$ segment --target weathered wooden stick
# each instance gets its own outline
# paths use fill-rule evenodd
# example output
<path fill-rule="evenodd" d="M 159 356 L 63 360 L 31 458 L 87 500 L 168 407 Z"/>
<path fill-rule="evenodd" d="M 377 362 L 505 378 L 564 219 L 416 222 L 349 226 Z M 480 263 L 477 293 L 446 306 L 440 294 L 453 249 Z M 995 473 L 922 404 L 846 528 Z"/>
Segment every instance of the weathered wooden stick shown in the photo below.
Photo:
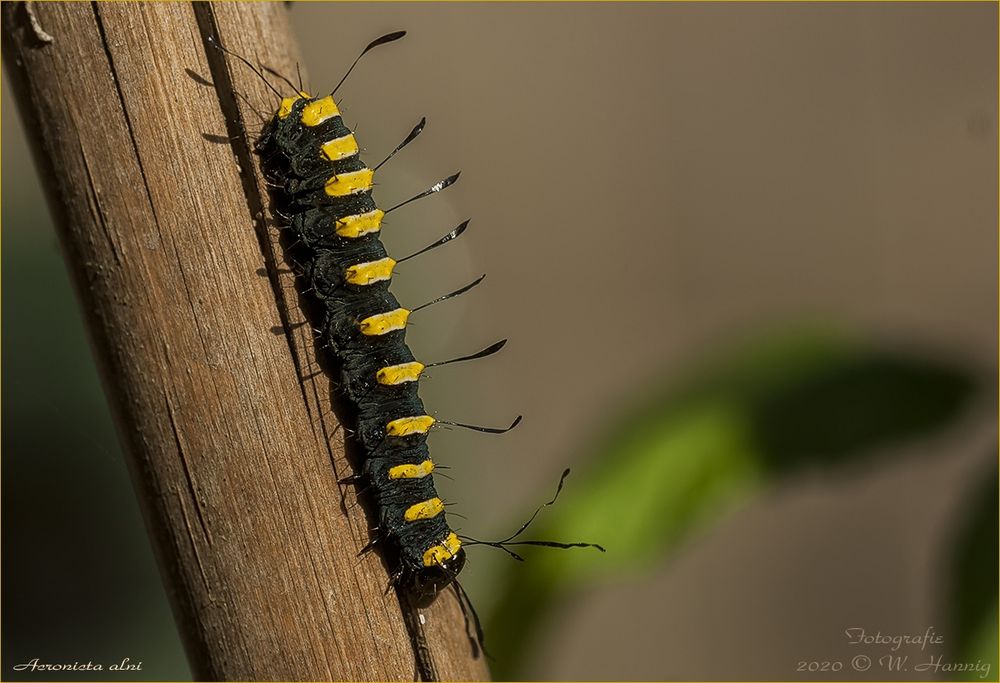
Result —
<path fill-rule="evenodd" d="M 376 554 L 356 557 L 369 538 L 368 523 L 352 488 L 336 485 L 351 470 L 344 456 L 343 432 L 330 407 L 329 381 L 318 369 L 309 326 L 290 331 L 302 318 L 291 275 L 281 274 L 276 230 L 266 227 L 266 194 L 245 134 L 256 135 L 263 123 L 252 110 L 268 117 L 277 99 L 254 73 L 230 64 L 204 42 L 207 31 L 215 31 L 232 50 L 287 74 L 295 74 L 295 48 L 281 4 L 93 3 L 3 4 L 4 57 L 35 146 L 35 151 L 88 322 L 92 340 L 195 675 L 206 680 L 406 680 L 415 677 L 415 648 L 395 592 L 384 593 L 389 576 Z M 484 662 L 473 659 L 457 602 L 449 592 L 423 613 L 426 642 L 438 676 L 447 680 L 487 678 Z"/>

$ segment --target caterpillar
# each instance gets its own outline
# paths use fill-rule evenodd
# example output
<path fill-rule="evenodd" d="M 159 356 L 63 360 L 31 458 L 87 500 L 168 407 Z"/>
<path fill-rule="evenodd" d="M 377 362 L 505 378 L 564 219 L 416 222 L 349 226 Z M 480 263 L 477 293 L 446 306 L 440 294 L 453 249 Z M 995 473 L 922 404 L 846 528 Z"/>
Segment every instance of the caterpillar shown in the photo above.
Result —
<path fill-rule="evenodd" d="M 536 516 L 538 511 L 513 535 L 501 541 L 482 541 L 457 534 L 447 523 L 444 505 L 434 486 L 435 465 L 427 446 L 428 433 L 434 424 L 446 424 L 489 433 L 504 433 L 521 421 L 520 415 L 507 428 L 489 428 L 436 419 L 427 413 L 417 392 L 425 368 L 486 357 L 502 349 L 507 340 L 502 340 L 476 353 L 427 365 L 415 359 L 404 339 L 409 316 L 429 306 L 467 292 L 481 282 L 486 275 L 461 288 L 414 308 L 404 308 L 389 290 L 395 265 L 452 241 L 466 232 L 467 220 L 427 247 L 397 261 L 389 256 L 379 236 L 385 216 L 411 202 L 438 193 L 458 180 L 458 172 L 407 200 L 383 211 L 372 197 L 375 172 L 421 133 L 426 122 L 423 118 L 383 161 L 371 169 L 361 160 L 359 143 L 341 115 L 334 96 L 363 55 L 374 48 L 403 38 L 405 30 L 378 37 L 363 50 L 330 94 L 316 98 L 267 67 L 295 91 L 285 97 L 251 63 L 212 40 L 214 46 L 250 66 L 281 100 L 277 110 L 265 127 L 255 147 L 271 185 L 275 213 L 287 219 L 288 226 L 303 252 L 301 279 L 321 310 L 317 330 L 318 345 L 331 353 L 339 365 L 338 386 L 357 411 L 354 436 L 363 454 L 360 471 L 341 482 L 363 483 L 372 495 L 379 533 L 362 551 L 381 543 L 392 545 L 397 561 L 389 583 L 424 601 L 432 598 L 448 585 L 456 586 L 463 609 L 472 607 L 455 579 L 465 564 L 465 546 L 479 544 L 496 547 L 521 560 L 508 546 L 593 547 L 605 550 L 595 544 L 516 540 Z M 568 469 L 558 483 L 557 497 Z M 478 641 L 483 638 L 476 617 Z"/>

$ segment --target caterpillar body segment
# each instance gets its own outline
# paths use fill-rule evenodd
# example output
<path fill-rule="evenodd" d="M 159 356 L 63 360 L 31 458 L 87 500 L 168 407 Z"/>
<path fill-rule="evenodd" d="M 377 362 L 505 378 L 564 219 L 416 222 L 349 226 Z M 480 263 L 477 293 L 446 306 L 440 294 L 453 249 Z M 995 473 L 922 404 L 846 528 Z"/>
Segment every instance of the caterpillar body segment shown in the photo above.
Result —
<path fill-rule="evenodd" d="M 339 289 L 352 288 L 357 298 L 363 299 L 380 290 L 387 289 L 391 275 L 391 267 L 388 271 L 389 276 L 381 279 L 358 277 L 363 275 L 366 267 L 371 268 L 368 275 L 384 275 L 386 269 L 378 266 L 390 257 L 378 238 L 355 239 L 349 244 L 337 249 L 321 249 L 316 252 L 316 257 L 306 265 L 304 278 L 311 286 L 317 297 L 323 300 L 336 297 Z"/>
<path fill-rule="evenodd" d="M 359 402 L 363 400 L 381 401 L 387 398 L 399 395 L 402 388 L 397 385 L 387 385 L 379 381 L 379 371 L 399 365 L 417 362 L 413 355 L 405 344 L 383 343 L 381 347 L 381 353 L 375 356 L 369 355 L 358 357 L 356 362 L 361 371 L 355 376 L 347 376 L 342 374 L 342 385 L 346 394 L 355 402 Z"/>
<path fill-rule="evenodd" d="M 377 237 L 382 227 L 384 214 L 376 208 L 370 192 L 348 198 L 338 209 L 351 212 L 338 220 L 330 209 L 313 207 L 297 212 L 292 221 L 291 228 L 309 249 L 338 249 L 354 243 L 357 238 L 364 236 Z"/>

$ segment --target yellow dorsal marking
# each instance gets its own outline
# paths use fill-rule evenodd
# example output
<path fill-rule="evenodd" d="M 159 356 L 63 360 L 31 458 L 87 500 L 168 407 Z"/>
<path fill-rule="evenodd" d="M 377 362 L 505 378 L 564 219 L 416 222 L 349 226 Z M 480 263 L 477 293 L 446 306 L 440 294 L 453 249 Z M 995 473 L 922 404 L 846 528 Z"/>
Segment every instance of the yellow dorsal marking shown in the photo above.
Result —
<path fill-rule="evenodd" d="M 405 464 L 392 467 L 388 470 L 388 475 L 389 479 L 419 479 L 430 475 L 434 469 L 434 465 L 430 458 L 418 464 Z"/>
<path fill-rule="evenodd" d="M 354 155 L 359 153 L 359 147 L 353 134 L 349 134 L 343 137 L 334 139 L 327 142 L 322 145 L 321 150 L 328 160 L 335 161 L 340 160 Z"/>
<path fill-rule="evenodd" d="M 376 376 L 378 383 L 385 385 L 395 385 L 407 382 L 418 380 L 425 366 L 417 361 L 384 367 L 377 371 Z"/>
<path fill-rule="evenodd" d="M 365 168 L 360 170 L 336 175 L 327 180 L 325 187 L 325 191 L 327 195 L 336 197 L 349 195 L 365 191 L 371 188 L 373 183 L 373 170 Z"/>
<path fill-rule="evenodd" d="M 424 415 L 420 416 L 406 417 L 393 420 L 387 423 L 386 430 L 388 436 L 398 437 L 411 435 L 417 433 L 426 433 L 435 422 L 435 419 L 430 416 Z"/>
<path fill-rule="evenodd" d="M 424 566 L 428 567 L 442 564 L 456 555 L 461 547 L 461 541 L 453 531 L 444 540 L 441 544 L 432 546 L 423 553 L 423 562 Z"/>
<path fill-rule="evenodd" d="M 440 498 L 435 497 L 411 506 L 404 512 L 404 520 L 408 522 L 432 518 L 444 511 L 444 506 Z"/>
<path fill-rule="evenodd" d="M 345 281 L 351 284 L 360 285 L 367 285 L 376 282 L 388 280 L 391 278 L 393 269 L 397 262 L 391 258 L 387 257 L 376 261 L 358 264 L 348 267 L 345 272 Z"/>
<path fill-rule="evenodd" d="M 349 238 L 356 238 L 366 234 L 379 231 L 384 212 L 377 209 L 371 212 L 345 217 L 337 220 L 335 226 L 335 231 L 338 236 Z"/>
<path fill-rule="evenodd" d="M 298 97 L 289 97 L 282 99 L 278 113 L 279 118 L 285 118 L 289 116 L 291 112 L 293 104 L 300 98 Z"/>
<path fill-rule="evenodd" d="M 370 316 L 362 320 L 359 324 L 359 328 L 362 333 L 367 336 L 378 336 L 405 328 L 410 311 L 406 309 L 400 308 L 391 311 Z"/>
<path fill-rule="evenodd" d="M 278 114 L 279 118 L 285 118 L 290 115 L 294 103 L 300 99 L 304 98 L 308 99 L 310 95 L 303 91 L 297 96 L 285 98 L 282 99 Z"/>
<path fill-rule="evenodd" d="M 316 126 L 323 122 L 340 114 L 332 96 L 327 96 L 316 100 L 305 106 L 302 111 L 301 121 L 305 126 L 312 127 Z"/>

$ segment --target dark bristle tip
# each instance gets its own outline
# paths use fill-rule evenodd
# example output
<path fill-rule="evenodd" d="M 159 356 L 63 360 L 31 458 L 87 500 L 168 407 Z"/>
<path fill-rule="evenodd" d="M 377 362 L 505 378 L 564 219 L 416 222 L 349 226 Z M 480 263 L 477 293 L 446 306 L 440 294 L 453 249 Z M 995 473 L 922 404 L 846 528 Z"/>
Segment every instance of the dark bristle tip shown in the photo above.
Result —
<path fill-rule="evenodd" d="M 363 53 L 368 51 L 376 47 L 384 45 L 388 43 L 393 42 L 405 36 L 407 32 L 403 31 L 396 31 L 377 38 L 367 45 Z"/>

